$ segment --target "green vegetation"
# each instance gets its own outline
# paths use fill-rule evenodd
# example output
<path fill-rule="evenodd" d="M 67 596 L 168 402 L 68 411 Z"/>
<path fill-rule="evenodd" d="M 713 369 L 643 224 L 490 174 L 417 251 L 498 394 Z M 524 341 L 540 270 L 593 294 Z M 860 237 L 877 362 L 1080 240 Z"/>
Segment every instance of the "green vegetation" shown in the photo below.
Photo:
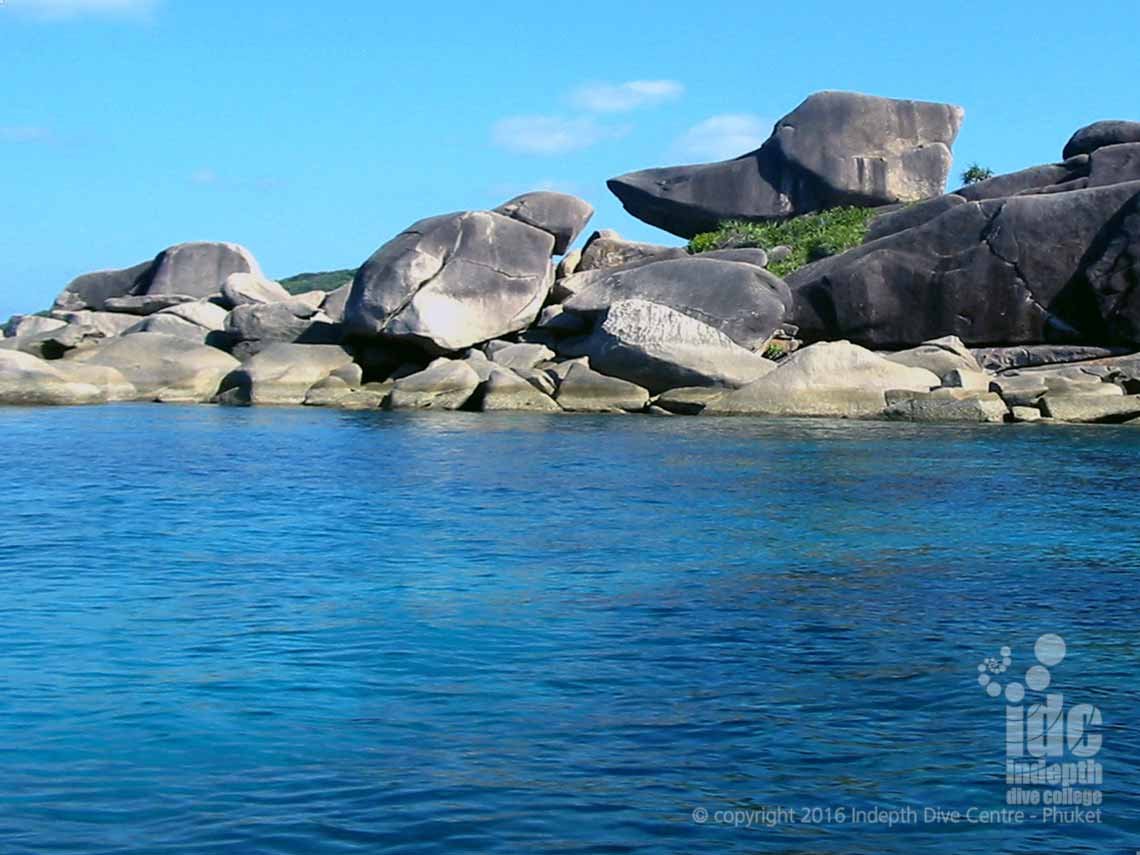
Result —
<path fill-rule="evenodd" d="M 764 358 L 774 361 L 778 361 L 788 355 L 788 349 L 786 343 L 774 340 L 772 340 L 767 345 L 763 354 Z"/>
<path fill-rule="evenodd" d="M 291 294 L 299 294 L 314 290 L 332 291 L 351 282 L 356 272 L 355 268 L 335 271 L 312 273 L 303 273 L 280 280 L 280 284 Z"/>
<path fill-rule="evenodd" d="M 843 252 L 861 244 L 865 237 L 871 220 L 877 213 L 873 208 L 843 207 L 776 222 L 730 221 L 723 223 L 717 231 L 698 235 L 691 240 L 688 250 L 694 254 L 721 249 L 756 247 L 770 251 L 778 246 L 788 246 L 792 250 L 788 258 L 770 263 L 769 270 L 779 276 L 785 276 L 813 261 Z"/>
<path fill-rule="evenodd" d="M 970 165 L 961 175 L 962 182 L 966 185 L 976 184 L 994 177 L 994 170 L 981 166 L 975 162 Z"/>

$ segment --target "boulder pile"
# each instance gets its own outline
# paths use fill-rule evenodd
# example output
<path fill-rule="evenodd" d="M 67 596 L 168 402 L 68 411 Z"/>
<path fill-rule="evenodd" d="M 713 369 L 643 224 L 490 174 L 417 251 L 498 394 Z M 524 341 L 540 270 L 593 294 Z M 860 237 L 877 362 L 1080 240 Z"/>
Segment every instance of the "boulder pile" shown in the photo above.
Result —
<path fill-rule="evenodd" d="M 879 206 L 863 245 L 807 265 L 781 279 L 767 265 L 788 255 L 788 247 L 741 248 L 691 254 L 686 247 L 630 242 L 611 230 L 595 232 L 574 250 L 594 212 L 586 201 L 558 192 L 529 192 L 490 210 L 463 211 L 420 219 L 375 251 L 359 268 L 352 283 L 332 292 L 294 293 L 264 275 L 251 251 L 232 243 L 181 243 L 136 266 L 78 276 L 40 315 L 14 317 L 0 329 L 0 403 L 30 405 L 145 401 L 379 409 L 426 409 L 553 413 L 629 413 L 840 417 L 955 423 L 1140 421 L 1140 262 L 1140 123 L 1101 122 L 1078 131 L 1064 148 L 1063 160 L 943 192 L 963 111 L 950 105 L 829 92 L 813 95 L 784 119 L 761 149 L 724 163 L 643 171 L 609 182 L 632 214 L 685 238 L 729 219 L 772 220 L 844 205 Z"/>

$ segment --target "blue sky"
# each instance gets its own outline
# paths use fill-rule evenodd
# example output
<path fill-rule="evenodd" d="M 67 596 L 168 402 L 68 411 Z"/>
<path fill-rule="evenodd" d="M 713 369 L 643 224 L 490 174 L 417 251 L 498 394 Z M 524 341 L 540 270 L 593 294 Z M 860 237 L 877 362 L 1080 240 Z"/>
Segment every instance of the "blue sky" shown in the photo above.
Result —
<path fill-rule="evenodd" d="M 77 273 L 137 263 L 168 245 L 187 240 L 230 240 L 248 245 L 271 276 L 357 265 L 410 222 L 439 212 L 495 206 L 518 192 L 544 187 L 582 194 L 599 208 L 593 224 L 643 240 L 674 240 L 628 216 L 605 189 L 604 179 L 633 169 L 741 154 L 769 132 L 771 124 L 815 90 L 838 89 L 958 103 L 968 109 L 955 168 L 976 160 L 1001 172 L 1055 159 L 1076 127 L 1101 118 L 1140 118 L 1140 60 L 1135 2 L 960 2 L 949 5 L 830 2 L 578 2 L 391 3 L 374 0 L 243 2 L 212 0 L 8 0 L 0 6 L 0 187 L 0 316 L 42 308 Z"/>

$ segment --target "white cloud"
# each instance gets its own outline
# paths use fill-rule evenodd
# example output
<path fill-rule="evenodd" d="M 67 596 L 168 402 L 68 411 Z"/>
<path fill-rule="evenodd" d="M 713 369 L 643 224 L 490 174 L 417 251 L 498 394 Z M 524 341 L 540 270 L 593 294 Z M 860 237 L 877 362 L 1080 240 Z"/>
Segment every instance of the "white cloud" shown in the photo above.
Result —
<path fill-rule="evenodd" d="M 145 16 L 153 11 L 159 0 L 8 0 L 7 4 L 13 11 L 26 11 L 41 17 L 55 19 L 91 15 Z"/>
<path fill-rule="evenodd" d="M 703 160 L 723 160 L 733 158 L 755 150 L 770 136 L 772 123 L 758 116 L 750 114 L 724 114 L 711 117 L 688 129 L 673 147 L 680 156 Z"/>
<path fill-rule="evenodd" d="M 496 122 L 491 130 L 494 144 L 506 150 L 529 155 L 559 155 L 588 148 L 604 140 L 620 138 L 628 133 L 629 129 L 625 127 L 603 125 L 588 117 L 569 118 L 554 116 L 519 116 L 505 118 Z"/>
<path fill-rule="evenodd" d="M 671 80 L 638 80 L 618 84 L 602 83 L 593 83 L 584 85 L 571 92 L 570 102 L 575 106 L 586 111 L 600 113 L 612 113 L 632 111 L 641 107 L 652 106 L 681 98 L 685 90 L 681 83 Z"/>
<path fill-rule="evenodd" d="M 41 143 L 50 141 L 55 137 L 48 128 L 29 126 L 8 126 L 0 128 L 0 143 Z"/>

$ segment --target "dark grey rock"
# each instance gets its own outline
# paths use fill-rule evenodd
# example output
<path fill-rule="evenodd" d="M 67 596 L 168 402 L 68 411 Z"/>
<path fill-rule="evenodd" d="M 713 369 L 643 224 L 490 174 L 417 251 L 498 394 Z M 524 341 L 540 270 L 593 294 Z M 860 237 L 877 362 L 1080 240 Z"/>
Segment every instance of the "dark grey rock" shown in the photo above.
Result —
<path fill-rule="evenodd" d="M 109 298 L 104 301 L 104 307 L 107 312 L 111 312 L 139 316 L 147 316 L 177 305 L 198 300 L 199 298 L 188 295 L 170 294 L 158 294 L 154 295 L 137 295 Z"/>
<path fill-rule="evenodd" d="M 1140 122 L 1114 120 L 1098 121 L 1080 129 L 1070 139 L 1063 150 L 1063 157 L 1068 158 L 1078 155 L 1091 153 L 1105 146 L 1140 142 Z"/>
<path fill-rule="evenodd" d="M 54 305 L 56 309 L 76 311 L 87 309 L 100 311 L 108 308 L 105 302 L 109 299 L 123 297 L 134 294 L 139 287 L 149 279 L 154 264 L 152 260 L 125 269 L 94 272 L 82 275 L 73 280 L 57 297 Z"/>
<path fill-rule="evenodd" d="M 521 195 L 494 209 L 498 213 L 551 234 L 555 239 L 553 254 L 564 255 L 595 213 L 593 207 L 585 200 L 567 194 L 545 191 L 539 191 Z"/>
<path fill-rule="evenodd" d="M 1128 353 L 1129 348 L 1109 348 L 1075 345 L 1027 345 L 1015 347 L 1000 347 L 976 348 L 971 351 L 983 369 L 995 372 L 1036 366 L 1075 363 Z"/>
<path fill-rule="evenodd" d="M 843 205 L 874 206 L 929 198 L 943 193 L 951 162 L 951 150 L 963 118 L 962 108 L 928 102 L 904 101 L 844 92 L 822 92 L 811 96 L 777 124 L 770 139 L 759 150 L 725 162 L 640 171 L 609 180 L 608 185 L 630 213 L 650 224 L 685 238 L 714 229 L 724 220 L 782 218 Z"/>
<path fill-rule="evenodd" d="M 939 216 L 952 208 L 965 203 L 966 199 L 962 195 L 946 194 L 930 200 L 912 205 L 901 207 L 878 216 L 871 221 L 864 243 L 866 243 L 922 225 Z"/>
<path fill-rule="evenodd" d="M 1066 185 L 1088 178 L 1091 166 L 1088 156 L 1078 156 L 1062 163 L 1037 166 L 1011 173 L 998 176 L 960 188 L 953 193 L 971 202 L 1008 197 L 1024 193 L 1039 193 L 1051 186 Z"/>
<path fill-rule="evenodd" d="M 134 293 L 151 295 L 160 294 L 183 294 L 201 298 L 208 298 L 220 292 L 226 279 L 233 273 L 252 273 L 260 277 L 261 272 L 256 260 L 250 252 L 240 245 L 230 243 L 197 242 L 176 245 L 163 250 L 155 259 L 152 272 Z"/>
<path fill-rule="evenodd" d="M 567 310 L 586 313 L 602 311 L 619 300 L 640 299 L 668 307 L 715 328 L 746 349 L 752 350 L 763 346 L 781 326 L 791 297 L 784 282 L 767 271 L 754 265 L 690 257 L 668 260 L 605 273 L 575 293 L 564 304 Z"/>
<path fill-rule="evenodd" d="M 869 347 L 899 349 L 946 335 L 956 335 L 969 346 L 1130 341 L 1140 340 L 1140 294 L 1128 284 L 1138 276 L 1140 181 L 1064 193 L 1024 196 L 960 205 L 921 226 L 873 242 L 802 268 L 787 279 L 795 297 L 795 316 L 789 319 L 800 327 L 802 338 L 812 341 L 847 338 Z"/>
<path fill-rule="evenodd" d="M 580 261 L 573 273 L 582 273 L 594 270 L 621 268 L 674 258 L 682 258 L 688 255 L 686 247 L 675 247 L 629 241 L 623 239 L 614 231 L 606 230 L 594 233 L 584 247 Z"/>

